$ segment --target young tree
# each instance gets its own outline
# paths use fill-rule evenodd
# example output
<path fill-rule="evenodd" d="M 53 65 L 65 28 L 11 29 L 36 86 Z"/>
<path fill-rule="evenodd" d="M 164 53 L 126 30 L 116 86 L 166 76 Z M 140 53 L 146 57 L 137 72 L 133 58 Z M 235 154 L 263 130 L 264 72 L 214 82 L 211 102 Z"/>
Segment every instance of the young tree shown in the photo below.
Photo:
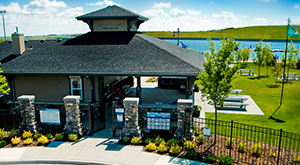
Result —
<path fill-rule="evenodd" d="M 277 87 L 277 79 L 281 73 L 282 67 L 281 63 L 275 63 L 275 64 L 271 71 L 272 71 L 273 75 L 275 78 L 275 87 Z"/>
<path fill-rule="evenodd" d="M 255 57 L 258 67 L 259 67 L 258 74 L 259 79 L 260 77 L 260 70 L 261 66 L 264 66 L 265 62 L 265 53 L 264 55 L 263 50 L 262 41 L 260 41 L 260 42 L 256 44 L 256 59 Z"/>
<path fill-rule="evenodd" d="M 248 48 L 244 48 L 242 51 L 242 58 L 243 62 L 248 61 L 250 56 L 250 52 Z"/>
<path fill-rule="evenodd" d="M 242 50 L 240 49 L 238 49 L 234 54 L 235 61 L 238 62 L 242 60 Z"/>
<path fill-rule="evenodd" d="M 263 53 L 265 57 L 265 63 L 267 66 L 267 72 L 266 76 L 268 77 L 268 67 L 269 65 L 273 65 L 274 61 L 274 55 L 271 51 L 271 48 L 269 44 L 266 44 L 263 48 Z"/>
<path fill-rule="evenodd" d="M 10 90 L 10 89 L 7 82 L 6 77 L 2 75 L 3 70 L 0 68 L 0 97 L 1 97 L 8 94 Z"/>
<path fill-rule="evenodd" d="M 288 52 L 286 66 L 287 64 L 287 73 L 289 73 L 289 68 L 292 67 L 296 67 L 298 59 L 299 49 L 300 48 L 295 49 L 293 42 L 292 40 L 290 44 L 288 44 Z"/>
<path fill-rule="evenodd" d="M 195 83 L 199 88 L 201 92 L 203 98 L 207 100 L 210 104 L 214 105 L 215 111 L 215 119 L 217 124 L 217 107 L 223 105 L 223 100 L 227 97 L 229 92 L 233 85 L 232 80 L 234 79 L 234 75 L 239 68 L 235 65 L 232 67 L 229 66 L 231 57 L 234 55 L 234 49 L 241 43 L 237 43 L 233 38 L 229 38 L 225 40 L 221 40 L 221 44 L 217 52 L 215 52 L 215 44 L 212 40 L 209 46 L 210 52 L 208 55 L 207 62 L 203 64 L 204 66 L 204 71 L 200 72 Z M 217 130 L 216 125 L 215 124 L 215 135 Z M 216 141 L 216 136 L 215 137 L 215 143 Z"/>

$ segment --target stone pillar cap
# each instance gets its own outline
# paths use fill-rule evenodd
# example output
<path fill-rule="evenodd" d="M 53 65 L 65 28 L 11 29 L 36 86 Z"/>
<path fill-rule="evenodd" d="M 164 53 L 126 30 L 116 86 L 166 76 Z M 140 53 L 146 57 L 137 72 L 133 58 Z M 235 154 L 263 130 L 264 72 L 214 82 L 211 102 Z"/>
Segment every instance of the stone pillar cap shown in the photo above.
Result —
<path fill-rule="evenodd" d="M 66 101 L 76 101 L 80 99 L 80 96 L 76 96 L 68 95 L 64 97 L 63 100 Z"/>
<path fill-rule="evenodd" d="M 191 99 L 178 99 L 177 105 L 178 104 L 182 104 L 180 105 L 185 104 L 192 104 L 193 102 L 193 100 Z"/>
<path fill-rule="evenodd" d="M 16 99 L 24 101 L 23 100 L 25 101 L 27 100 L 31 100 L 35 99 L 35 96 L 34 95 L 24 95 L 20 96 Z"/>
<path fill-rule="evenodd" d="M 123 101 L 123 103 L 138 103 L 139 102 L 139 98 L 135 97 L 126 97 Z"/>

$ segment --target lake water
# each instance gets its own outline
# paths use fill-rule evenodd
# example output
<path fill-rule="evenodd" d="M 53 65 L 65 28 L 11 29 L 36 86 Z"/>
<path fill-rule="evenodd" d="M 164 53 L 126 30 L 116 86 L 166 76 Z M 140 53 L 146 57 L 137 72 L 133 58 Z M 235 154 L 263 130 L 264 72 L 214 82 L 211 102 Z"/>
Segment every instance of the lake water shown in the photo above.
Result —
<path fill-rule="evenodd" d="M 200 39 L 180 39 L 181 42 L 188 46 L 188 49 L 192 49 L 197 50 L 202 53 L 209 51 L 209 47 L 207 45 L 211 44 L 209 43 L 211 42 L 206 40 Z M 271 49 L 280 49 L 284 50 L 285 45 L 286 45 L 285 41 L 263 41 L 263 45 L 265 45 L 268 43 L 271 47 Z M 259 41 L 239 40 L 236 41 L 241 43 L 238 48 L 240 49 L 247 48 L 254 48 L 256 47 L 256 43 L 260 42 Z M 168 42 L 172 43 L 176 45 L 177 43 L 177 39 L 162 39 Z M 279 57 L 283 57 L 284 53 L 285 52 L 272 52 Z M 215 42 L 216 50 L 220 44 L 220 40 L 213 40 Z M 295 48 L 300 48 L 300 42 L 294 42 Z M 252 54 L 256 54 L 256 52 L 251 52 L 250 55 L 250 60 L 254 59 Z M 299 54 L 298 57 L 300 57 Z"/>

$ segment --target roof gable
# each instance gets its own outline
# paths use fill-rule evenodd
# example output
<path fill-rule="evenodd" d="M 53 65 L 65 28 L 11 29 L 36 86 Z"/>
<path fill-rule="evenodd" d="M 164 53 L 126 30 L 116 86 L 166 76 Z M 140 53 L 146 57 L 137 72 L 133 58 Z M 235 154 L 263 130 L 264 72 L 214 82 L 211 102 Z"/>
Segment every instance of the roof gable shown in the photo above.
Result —
<path fill-rule="evenodd" d="M 128 10 L 125 9 L 115 5 L 111 6 L 109 6 L 103 9 L 98 10 L 93 12 L 76 17 L 77 20 L 91 20 L 108 19 L 120 19 L 135 18 L 139 20 L 144 21 L 148 20 L 149 19 L 145 17 Z"/>

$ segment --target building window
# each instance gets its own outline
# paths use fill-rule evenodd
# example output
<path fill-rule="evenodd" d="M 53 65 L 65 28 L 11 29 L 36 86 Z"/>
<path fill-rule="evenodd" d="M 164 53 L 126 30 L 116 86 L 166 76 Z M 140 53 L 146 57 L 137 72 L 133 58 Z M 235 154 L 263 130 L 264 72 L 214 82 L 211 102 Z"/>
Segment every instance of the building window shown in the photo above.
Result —
<path fill-rule="evenodd" d="M 82 84 L 82 80 L 80 76 L 70 76 L 71 90 L 71 95 L 75 95 L 80 96 L 80 100 L 83 100 Z"/>

